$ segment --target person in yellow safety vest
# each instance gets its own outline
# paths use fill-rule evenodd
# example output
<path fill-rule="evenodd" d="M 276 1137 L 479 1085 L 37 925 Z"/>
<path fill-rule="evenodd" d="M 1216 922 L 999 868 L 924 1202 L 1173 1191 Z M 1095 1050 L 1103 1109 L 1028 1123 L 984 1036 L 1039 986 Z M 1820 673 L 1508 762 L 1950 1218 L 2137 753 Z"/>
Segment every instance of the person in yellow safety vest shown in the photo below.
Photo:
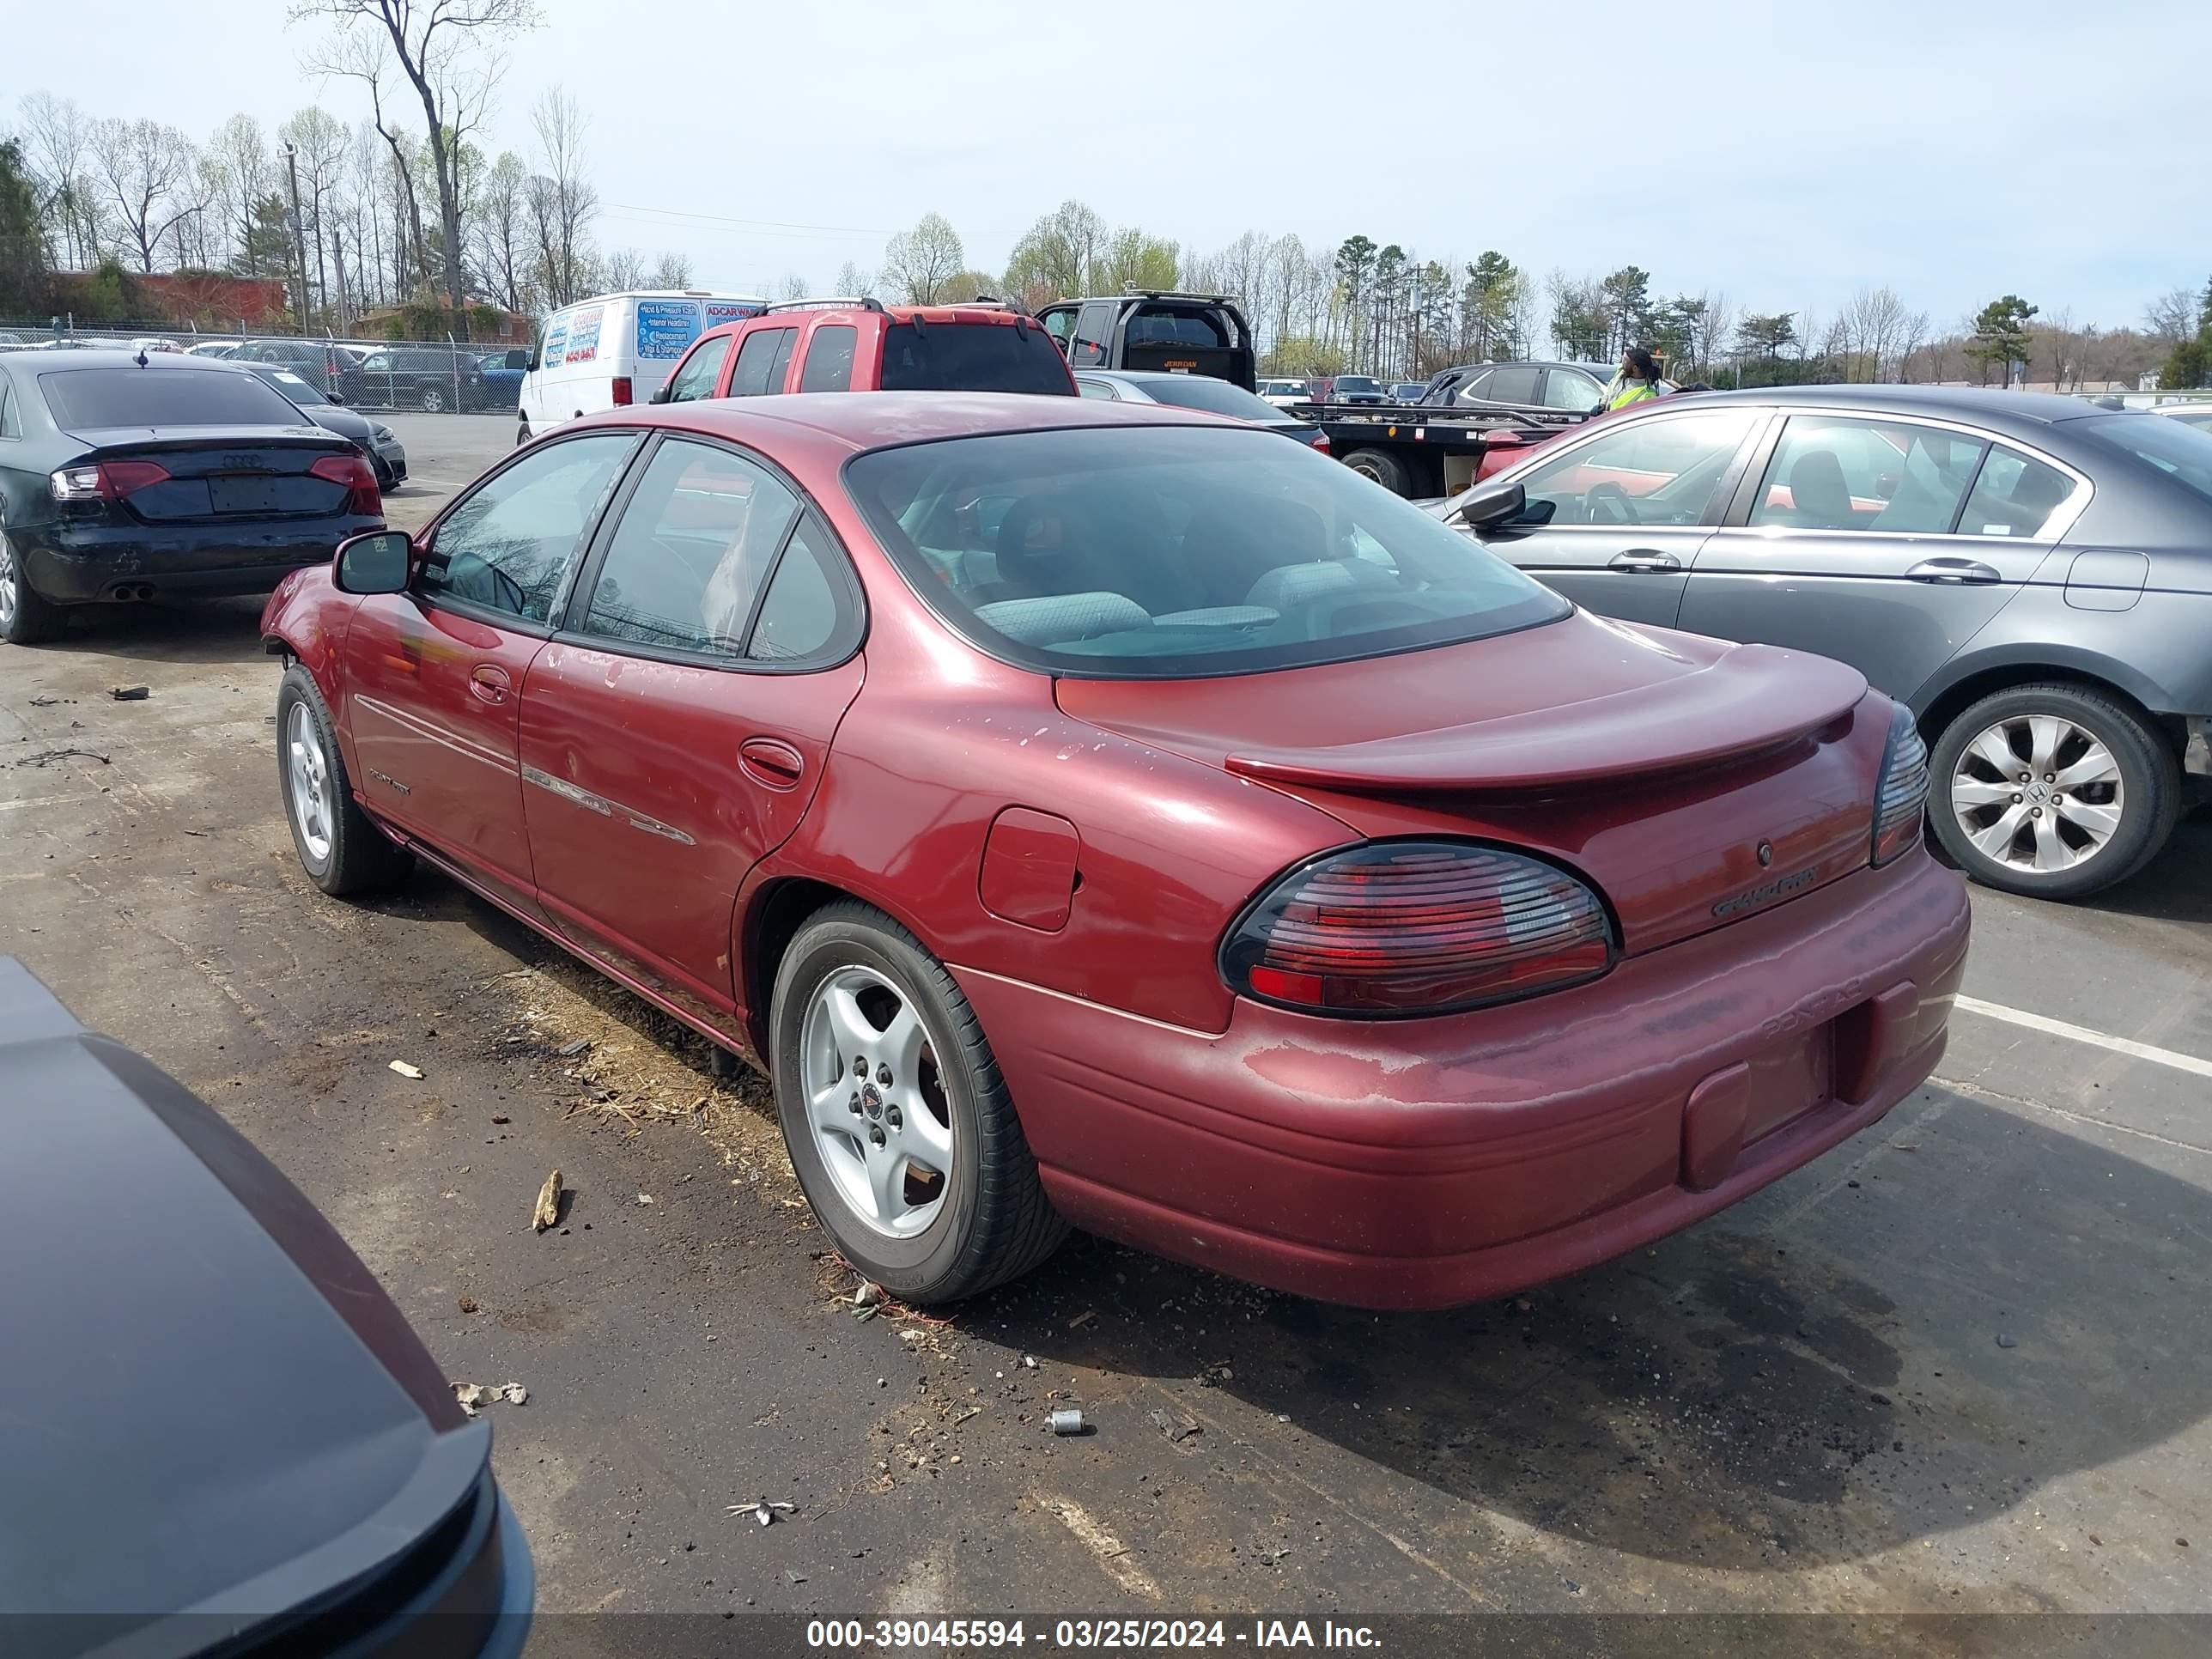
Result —
<path fill-rule="evenodd" d="M 1656 364 L 1650 351 L 1638 346 L 1625 349 L 1619 371 L 1606 389 L 1601 406 L 1602 412 L 1610 413 L 1639 402 L 1656 398 L 1660 374 Z"/>

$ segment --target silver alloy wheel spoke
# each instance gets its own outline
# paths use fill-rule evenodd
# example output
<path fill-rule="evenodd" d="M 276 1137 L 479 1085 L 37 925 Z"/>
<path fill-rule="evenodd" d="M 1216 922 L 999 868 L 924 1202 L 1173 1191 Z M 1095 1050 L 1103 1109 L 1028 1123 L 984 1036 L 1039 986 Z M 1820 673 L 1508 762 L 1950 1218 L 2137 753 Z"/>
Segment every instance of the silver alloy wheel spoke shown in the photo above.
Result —
<path fill-rule="evenodd" d="M 17 580 L 12 551 L 3 538 L 0 538 L 0 628 L 12 623 L 18 601 Z"/>
<path fill-rule="evenodd" d="M 2126 815 L 2124 779 L 2109 747 L 2093 732 L 2063 714 L 2034 714 L 2007 717 L 1977 734 L 1961 752 L 1948 784 L 1952 810 L 1966 838 L 1984 855 L 2015 871 L 2046 874 L 2071 870 L 2100 853 L 2119 830 Z"/>
<path fill-rule="evenodd" d="M 331 851 L 331 809 L 327 796 L 328 769 L 317 732 L 305 702 L 294 702 L 286 735 L 290 805 L 301 842 L 311 860 L 319 862 L 328 858 Z"/>
<path fill-rule="evenodd" d="M 953 1133 L 933 1113 L 927 1083 L 935 1062 L 930 1040 L 917 1011 L 887 975 L 854 963 L 832 972 L 814 991 L 802 1023 L 799 1047 L 809 1124 L 817 1152 L 836 1196 L 854 1218 L 873 1231 L 895 1238 L 911 1238 L 928 1229 L 941 1211 L 957 1152 Z"/>

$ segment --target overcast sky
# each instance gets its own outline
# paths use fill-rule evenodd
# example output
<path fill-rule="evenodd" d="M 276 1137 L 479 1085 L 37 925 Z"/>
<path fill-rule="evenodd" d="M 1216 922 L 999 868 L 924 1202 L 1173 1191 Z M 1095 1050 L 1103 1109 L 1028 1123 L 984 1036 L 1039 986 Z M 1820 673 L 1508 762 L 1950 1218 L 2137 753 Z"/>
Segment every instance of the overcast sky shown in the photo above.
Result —
<path fill-rule="evenodd" d="M 1251 228 L 1331 245 L 1354 233 L 1458 263 L 1492 246 L 1536 273 L 1647 267 L 1656 293 L 1714 289 L 1754 309 L 1831 309 L 1861 285 L 1887 283 L 1941 325 L 2007 290 L 2084 322 L 2134 324 L 2152 295 L 2212 271 L 2203 193 L 2212 125 L 2155 118 L 2151 100 L 2212 49 L 2212 0 L 1905 0 L 1803 5 L 1766 0 L 1218 0 L 1203 4 L 757 3 L 755 0 L 540 0 L 543 27 L 513 41 L 487 146 L 530 151 L 527 106 L 547 84 L 564 84 L 588 111 L 604 244 L 687 252 L 702 283 L 759 290 L 794 272 L 824 285 L 848 258 L 872 270 L 888 235 L 932 210 L 953 222 L 973 265 L 997 270 L 1024 228 L 1064 198 L 1203 250 Z M 101 112 L 152 116 L 201 137 L 241 107 L 272 125 L 311 100 L 350 124 L 367 111 L 357 86 L 302 75 L 318 26 L 285 24 L 284 1 L 0 0 L 0 126 L 40 87 Z"/>

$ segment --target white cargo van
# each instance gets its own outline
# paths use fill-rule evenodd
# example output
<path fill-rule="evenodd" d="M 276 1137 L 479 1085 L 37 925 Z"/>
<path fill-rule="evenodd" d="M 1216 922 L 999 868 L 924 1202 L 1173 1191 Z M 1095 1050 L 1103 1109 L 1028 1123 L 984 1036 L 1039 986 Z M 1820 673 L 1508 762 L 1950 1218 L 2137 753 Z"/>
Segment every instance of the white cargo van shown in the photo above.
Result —
<path fill-rule="evenodd" d="M 518 443 L 568 419 L 650 400 L 691 344 L 707 328 L 761 313 L 769 303 L 764 298 L 702 290 L 630 291 L 593 297 L 556 311 L 544 321 L 532 347 L 520 392 Z"/>

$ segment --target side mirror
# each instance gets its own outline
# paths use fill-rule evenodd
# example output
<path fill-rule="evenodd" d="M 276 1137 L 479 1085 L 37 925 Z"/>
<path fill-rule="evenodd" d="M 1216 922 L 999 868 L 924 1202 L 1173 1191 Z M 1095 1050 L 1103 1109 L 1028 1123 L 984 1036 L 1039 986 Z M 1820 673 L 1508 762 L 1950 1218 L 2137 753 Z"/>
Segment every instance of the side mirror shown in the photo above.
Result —
<path fill-rule="evenodd" d="M 412 557 L 411 542 L 405 532 L 386 530 L 353 537 L 337 546 L 334 564 L 334 583 L 341 592 L 358 595 L 390 594 L 404 592 L 408 585 Z"/>
<path fill-rule="evenodd" d="M 520 369 L 526 371 L 530 365 L 530 353 L 526 349 L 515 349 L 506 352 L 503 367 L 510 370 Z"/>
<path fill-rule="evenodd" d="M 652 393 L 648 401 L 653 404 L 665 404 L 671 400 L 671 387 L 665 384 Z"/>
<path fill-rule="evenodd" d="M 325 395 L 328 401 L 331 404 L 343 406 L 344 400 L 337 392 L 326 392 Z"/>
<path fill-rule="evenodd" d="M 1498 526 L 1523 515 L 1526 508 L 1525 488 L 1519 483 L 1480 483 L 1462 497 L 1452 517 L 1458 522 L 1476 530 Z"/>

